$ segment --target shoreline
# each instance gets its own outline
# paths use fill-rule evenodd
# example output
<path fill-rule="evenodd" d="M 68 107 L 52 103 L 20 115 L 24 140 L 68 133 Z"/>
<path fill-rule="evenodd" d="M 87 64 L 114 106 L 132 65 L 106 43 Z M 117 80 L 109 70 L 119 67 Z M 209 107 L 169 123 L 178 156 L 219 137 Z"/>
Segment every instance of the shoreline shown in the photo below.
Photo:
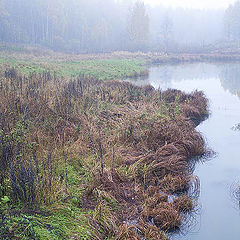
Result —
<path fill-rule="evenodd" d="M 138 87 L 128 83 L 113 81 L 103 81 L 90 78 L 72 78 L 69 82 L 46 73 L 35 73 L 25 78 L 14 70 L 6 71 L 1 74 L 1 109 L 3 113 L 0 132 L 1 156 L 10 148 L 7 162 L 3 162 L 1 185 L 3 190 L 2 216 L 6 236 L 18 236 L 19 228 L 18 220 L 23 221 L 23 226 L 27 227 L 26 215 L 19 214 L 19 210 L 26 211 L 28 220 L 36 222 L 32 230 L 40 240 L 47 236 L 51 239 L 52 233 L 49 229 L 59 228 L 58 239 L 76 236 L 76 239 L 85 235 L 90 239 L 138 239 L 144 237 L 148 239 L 167 239 L 168 233 L 179 229 L 188 221 L 189 214 L 194 213 L 199 192 L 199 180 L 192 175 L 192 164 L 191 159 L 206 154 L 207 150 L 202 136 L 195 130 L 196 122 L 203 121 L 208 113 L 208 102 L 203 93 L 198 91 L 188 94 L 175 90 L 159 91 L 150 86 Z M 30 213 L 38 212 L 37 216 Z M 14 226 L 10 232 L 10 226 Z M 30 239 L 30 235 L 25 235 Z"/>
<path fill-rule="evenodd" d="M 224 51 L 220 51 L 205 53 L 174 53 L 152 52 L 138 52 L 120 51 L 101 53 L 89 53 L 79 54 L 59 52 L 55 52 L 47 49 L 43 50 L 35 48 L 31 48 L 30 50 L 26 51 L 19 52 L 13 51 L 0 51 L 0 56 L 2 57 L 6 56 L 11 57 L 22 60 L 55 60 L 59 62 L 64 61 L 76 61 L 99 60 L 103 60 L 114 59 L 112 60 L 131 59 L 129 60 L 137 59 L 144 60 L 148 63 L 172 63 L 187 62 L 218 61 L 222 62 L 235 61 L 240 61 L 240 52 Z"/>

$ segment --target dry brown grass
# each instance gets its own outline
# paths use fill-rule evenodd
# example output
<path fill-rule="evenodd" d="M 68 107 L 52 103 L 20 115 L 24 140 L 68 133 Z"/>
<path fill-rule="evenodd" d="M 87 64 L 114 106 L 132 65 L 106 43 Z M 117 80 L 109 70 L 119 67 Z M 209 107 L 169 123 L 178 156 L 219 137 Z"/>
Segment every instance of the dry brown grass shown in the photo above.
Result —
<path fill-rule="evenodd" d="M 96 240 L 109 236 L 114 236 L 118 239 L 141 239 L 141 235 L 147 239 L 166 239 L 166 235 L 159 230 L 169 231 L 181 228 L 182 221 L 186 213 L 193 211 L 194 205 L 191 198 L 197 196 L 199 186 L 198 181 L 191 176 L 191 166 L 190 159 L 204 154 L 206 150 L 203 138 L 195 129 L 196 123 L 202 121 L 206 115 L 207 109 L 207 101 L 202 92 L 195 92 L 187 94 L 174 90 L 163 92 L 155 90 L 150 86 L 141 88 L 130 84 L 111 81 L 104 82 L 93 79 L 83 79 L 79 78 L 66 81 L 46 73 L 42 74 L 33 74 L 27 78 L 19 75 L 13 69 L 1 75 L 0 96 L 1 121 L 0 126 L 5 135 L 11 135 L 18 122 L 25 124 L 21 144 L 13 139 L 11 141 L 13 152 L 11 149 L 12 163 L 18 158 L 19 153 L 24 153 L 21 157 L 22 165 L 29 170 L 29 159 L 35 156 L 36 162 L 31 172 L 35 178 L 41 176 L 44 183 L 32 186 L 31 190 L 35 194 L 34 201 L 47 203 L 67 194 L 67 174 L 58 174 L 57 165 L 71 163 L 71 158 L 75 156 L 81 156 L 92 175 L 91 183 L 83 186 L 86 190 L 82 200 L 84 206 L 95 210 L 90 223 L 96 231 Z M 8 168 L 9 164 L 2 157 L 1 162 L 4 167 L 4 178 L 11 175 Z M 169 198 L 189 191 L 193 194 L 189 197 L 185 195 L 170 202 Z M 29 148 L 29 143 L 35 142 L 35 148 Z M 134 220 L 137 224 L 125 224 Z M 0 185 L 5 180 L 0 178 Z M 148 224 L 153 220 L 153 226 Z M 15 169 L 16 174 L 19 169 Z"/>

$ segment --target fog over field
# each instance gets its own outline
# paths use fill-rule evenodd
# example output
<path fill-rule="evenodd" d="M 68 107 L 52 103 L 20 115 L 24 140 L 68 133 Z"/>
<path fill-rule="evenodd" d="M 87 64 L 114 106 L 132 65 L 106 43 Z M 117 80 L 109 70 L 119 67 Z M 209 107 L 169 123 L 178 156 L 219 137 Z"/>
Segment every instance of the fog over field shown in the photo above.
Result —
<path fill-rule="evenodd" d="M 75 53 L 103 52 L 128 50 L 129 51 L 159 51 L 166 52 L 193 51 L 197 52 L 218 46 L 224 46 L 229 43 L 234 44 L 239 40 L 240 32 L 233 29 L 238 28 L 239 23 L 238 18 L 240 10 L 240 6 L 239 2 L 227 1 L 156 1 L 152 0 L 138 1 L 120 0 L 122 1 L 106 0 L 103 2 L 99 0 L 93 0 L 89 1 L 81 0 L 64 0 L 60 1 L 56 0 L 0 0 L 0 42 L 10 44 L 30 44 L 57 50 Z"/>

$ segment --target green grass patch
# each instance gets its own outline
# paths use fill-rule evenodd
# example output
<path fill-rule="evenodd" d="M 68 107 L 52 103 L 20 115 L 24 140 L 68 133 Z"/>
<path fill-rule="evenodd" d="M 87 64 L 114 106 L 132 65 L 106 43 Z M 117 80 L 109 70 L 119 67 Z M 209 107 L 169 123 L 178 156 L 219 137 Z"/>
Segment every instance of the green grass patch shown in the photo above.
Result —
<path fill-rule="evenodd" d="M 80 208 L 76 207 L 71 203 L 67 203 L 61 206 L 56 206 L 57 208 L 49 209 L 49 216 L 23 214 L 9 215 L 5 213 L 4 218 L 1 219 L 0 222 L 1 239 L 8 240 L 12 239 L 33 240 L 43 240 L 47 239 L 52 240 L 62 240 L 71 239 L 75 236 L 78 236 L 78 239 L 92 239 L 92 233 L 91 229 L 88 224 L 88 214 L 91 214 L 91 212 L 86 212 Z"/>
<path fill-rule="evenodd" d="M 6 57 L 0 57 L 0 64 L 1 68 L 14 68 L 23 74 L 28 75 L 34 72 L 40 73 L 46 71 L 50 71 L 51 73 L 55 73 L 60 77 L 72 77 L 81 76 L 85 78 L 92 78 L 100 80 L 117 80 L 127 78 L 135 77 L 148 74 L 147 70 L 144 66 L 144 61 L 135 59 L 137 60 L 122 59 L 118 60 L 114 59 L 110 60 L 103 60 L 69 61 L 48 61 L 50 60 L 42 61 L 26 61 L 18 59 Z"/>

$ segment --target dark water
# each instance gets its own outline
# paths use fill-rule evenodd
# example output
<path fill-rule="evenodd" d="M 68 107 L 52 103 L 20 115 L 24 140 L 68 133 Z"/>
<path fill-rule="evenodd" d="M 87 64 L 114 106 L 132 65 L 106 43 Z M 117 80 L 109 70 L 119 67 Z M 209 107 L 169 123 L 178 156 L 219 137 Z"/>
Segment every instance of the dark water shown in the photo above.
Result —
<path fill-rule="evenodd" d="M 216 157 L 202 164 L 198 164 L 194 174 L 200 178 L 201 186 L 201 191 L 199 200 L 200 212 L 196 218 L 196 222 L 190 231 L 183 235 L 178 235 L 173 238 L 177 240 L 240 240 L 240 211 L 237 203 L 233 198 L 231 193 L 232 185 L 240 181 L 240 132 L 235 131 L 231 128 L 240 122 L 240 63 L 222 64 L 217 65 L 201 63 L 202 64 L 188 64 L 176 66 L 151 67 L 149 78 L 144 80 L 136 80 L 135 83 L 140 85 L 151 84 L 156 88 L 160 88 L 164 90 L 168 88 L 173 88 L 189 92 L 196 90 L 203 90 L 210 102 L 211 116 L 197 128 L 204 136 L 210 148 L 217 153 Z"/>

